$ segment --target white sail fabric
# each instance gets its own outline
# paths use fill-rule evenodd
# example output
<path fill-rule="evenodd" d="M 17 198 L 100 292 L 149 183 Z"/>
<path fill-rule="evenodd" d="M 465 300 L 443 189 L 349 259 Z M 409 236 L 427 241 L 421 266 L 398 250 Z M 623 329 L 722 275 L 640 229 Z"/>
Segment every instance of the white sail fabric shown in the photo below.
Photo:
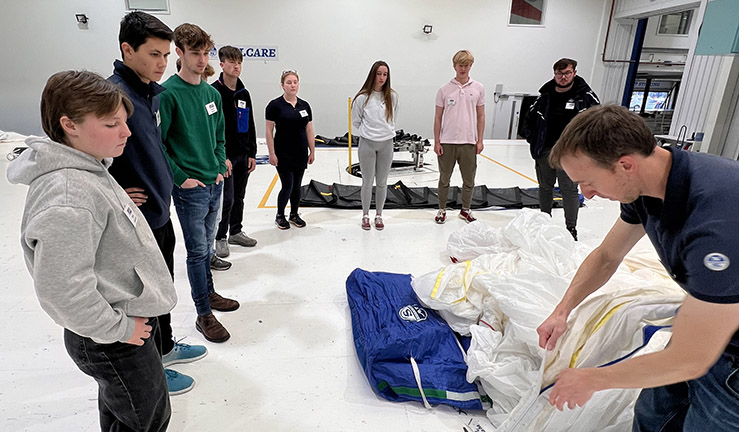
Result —
<path fill-rule="evenodd" d="M 469 382 L 477 379 L 494 402 L 487 414 L 496 430 L 563 431 L 627 431 L 631 430 L 632 408 L 639 391 L 617 389 L 599 392 L 583 407 L 559 412 L 545 401 L 548 394 L 539 395 L 540 391 L 552 383 L 560 371 L 568 367 L 595 367 L 629 356 L 663 349 L 669 339 L 669 327 L 658 331 L 645 346 L 645 330 L 670 326 L 676 310 L 684 298 L 684 292 L 661 271 L 654 251 L 628 259 L 605 286 L 585 300 L 569 317 L 567 330 L 541 367 L 545 352 L 538 345 L 536 329 L 558 303 L 580 264 L 589 251 L 574 240 L 564 228 L 553 225 L 549 216 L 532 210 L 522 212 L 506 226 L 495 229 L 478 222 L 467 225 L 450 236 L 447 249 L 449 256 L 464 261 L 452 264 L 414 279 L 413 286 L 420 300 L 427 306 L 439 311 L 455 331 L 473 337 L 467 356 Z"/>

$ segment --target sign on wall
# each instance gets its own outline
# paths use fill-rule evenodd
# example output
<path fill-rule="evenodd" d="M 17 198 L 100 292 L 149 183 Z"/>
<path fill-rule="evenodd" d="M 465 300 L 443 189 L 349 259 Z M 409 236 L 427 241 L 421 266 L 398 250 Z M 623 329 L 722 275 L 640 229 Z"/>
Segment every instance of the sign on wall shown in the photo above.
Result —
<path fill-rule="evenodd" d="M 244 57 L 244 61 L 250 60 L 267 61 L 279 61 L 278 46 L 257 46 L 245 45 L 247 46 L 232 45 L 239 49 Z M 216 45 L 210 53 L 210 58 L 218 60 L 218 49 L 222 46 Z"/>

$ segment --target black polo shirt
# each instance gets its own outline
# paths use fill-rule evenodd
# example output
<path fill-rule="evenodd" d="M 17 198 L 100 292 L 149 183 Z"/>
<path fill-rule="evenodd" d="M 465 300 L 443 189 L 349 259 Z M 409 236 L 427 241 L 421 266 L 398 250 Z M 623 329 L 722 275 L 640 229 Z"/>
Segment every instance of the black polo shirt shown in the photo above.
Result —
<path fill-rule="evenodd" d="M 656 198 L 642 196 L 633 203 L 621 205 L 621 220 L 631 224 L 642 224 L 648 236 L 655 247 L 662 263 L 674 280 L 693 297 L 706 302 L 727 304 L 739 302 L 739 163 L 725 158 L 699 153 L 694 153 L 668 148 L 673 156 L 664 201 Z M 739 352 L 739 331 L 729 342 L 733 352 Z"/>
<path fill-rule="evenodd" d="M 275 130 L 274 141 L 275 153 L 278 159 L 278 168 L 293 169 L 306 169 L 308 160 L 308 139 L 306 133 L 306 126 L 312 119 L 312 111 L 310 105 L 304 100 L 298 98 L 294 107 L 281 96 L 268 103 L 265 112 L 265 119 L 275 122 Z"/>

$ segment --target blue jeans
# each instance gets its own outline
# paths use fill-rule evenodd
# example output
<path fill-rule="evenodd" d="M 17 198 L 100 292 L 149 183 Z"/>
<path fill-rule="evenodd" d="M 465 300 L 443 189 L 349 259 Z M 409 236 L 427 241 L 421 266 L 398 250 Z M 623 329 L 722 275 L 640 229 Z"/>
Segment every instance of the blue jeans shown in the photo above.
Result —
<path fill-rule="evenodd" d="M 739 431 L 739 357 L 724 353 L 704 377 L 689 381 L 650 389 L 643 389 L 635 405 L 635 415 L 632 432 L 708 431 L 715 432 L 727 431 Z"/>
<path fill-rule="evenodd" d="M 101 431 L 165 431 L 170 420 L 171 410 L 168 392 L 160 353 L 155 342 L 155 335 L 159 330 L 156 317 L 147 322 L 152 326 L 152 334 L 141 347 L 119 342 L 108 344 L 99 344 L 88 338 L 80 336 L 65 328 L 64 339 L 66 350 L 79 369 L 98 383 L 98 400 Z"/>
<path fill-rule="evenodd" d="M 211 313 L 209 294 L 214 292 L 213 281 L 210 266 L 210 259 L 214 240 L 223 183 L 185 189 L 175 186 L 172 193 L 173 199 L 183 233 L 187 254 L 186 264 L 188 277 L 191 288 L 191 293 L 198 315 L 206 315 Z"/>

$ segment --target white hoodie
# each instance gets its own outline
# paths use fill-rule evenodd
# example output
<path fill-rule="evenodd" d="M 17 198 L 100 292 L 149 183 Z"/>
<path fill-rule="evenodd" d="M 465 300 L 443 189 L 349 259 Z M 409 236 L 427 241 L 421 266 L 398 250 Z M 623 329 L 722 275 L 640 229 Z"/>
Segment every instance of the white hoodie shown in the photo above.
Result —
<path fill-rule="evenodd" d="M 395 119 L 398 107 L 397 95 L 394 91 L 392 94 L 393 108 L 393 119 L 389 123 L 386 118 L 386 106 L 381 92 L 373 91 L 368 100 L 366 94 L 357 95 L 352 105 L 352 127 L 356 129 L 356 133 L 363 138 L 374 141 L 386 141 L 395 137 Z"/>
<path fill-rule="evenodd" d="M 42 307 L 56 323 L 83 337 L 88 337 L 99 343 L 125 342 L 133 335 L 135 317 L 155 317 L 169 312 L 176 303 L 175 289 L 163 257 L 144 217 L 125 192 L 108 173 L 109 158 L 102 163 L 87 154 L 45 138 L 30 137 L 25 141 L 29 148 L 10 164 L 6 172 L 9 182 L 29 185 L 21 228 L 21 242 L 27 267 L 33 278 L 37 296 Z"/>

